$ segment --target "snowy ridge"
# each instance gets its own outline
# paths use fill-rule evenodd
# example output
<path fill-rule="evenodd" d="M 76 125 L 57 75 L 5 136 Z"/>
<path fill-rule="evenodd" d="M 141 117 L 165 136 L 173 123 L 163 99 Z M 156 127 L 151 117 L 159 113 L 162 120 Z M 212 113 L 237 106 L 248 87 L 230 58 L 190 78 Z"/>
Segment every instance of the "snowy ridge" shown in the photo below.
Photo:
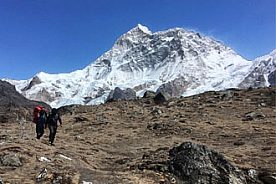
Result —
<path fill-rule="evenodd" d="M 137 26 L 121 36 L 115 43 L 113 47 L 89 65 L 83 69 L 69 73 L 59 74 L 49 74 L 41 72 L 31 79 L 22 81 L 6 80 L 15 85 L 17 90 L 30 99 L 39 100 L 49 103 L 53 107 L 57 107 L 72 104 L 96 104 L 103 103 L 107 97 L 109 92 L 116 87 L 125 88 L 131 88 L 135 90 L 137 94 L 141 96 L 147 90 L 151 90 L 156 91 L 161 85 L 180 78 L 185 82 L 186 86 L 182 94 L 186 96 L 199 93 L 210 90 L 219 90 L 229 88 L 238 87 L 252 69 L 252 62 L 246 60 L 240 56 L 230 48 L 213 39 L 195 32 L 177 28 L 153 33 L 146 27 L 139 24 Z M 271 70 L 275 67 L 275 61 Z"/>
<path fill-rule="evenodd" d="M 248 73 L 242 82 L 238 85 L 240 88 L 257 87 L 263 87 L 272 85 L 271 83 L 275 83 L 275 76 L 274 77 L 274 81 L 272 81 L 270 84 L 269 79 L 269 77 L 273 77 L 270 75 L 275 75 L 275 74 L 276 66 L 276 49 L 270 53 L 266 55 L 259 57 L 254 60 L 252 65 L 250 68 Z"/>

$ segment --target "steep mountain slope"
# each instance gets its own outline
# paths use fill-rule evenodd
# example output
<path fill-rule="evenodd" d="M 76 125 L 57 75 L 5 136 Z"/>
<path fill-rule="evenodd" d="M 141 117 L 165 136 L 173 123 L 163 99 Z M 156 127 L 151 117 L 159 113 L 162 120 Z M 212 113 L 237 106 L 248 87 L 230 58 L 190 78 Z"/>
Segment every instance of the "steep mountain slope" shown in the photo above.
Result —
<path fill-rule="evenodd" d="M 0 123 L 6 122 L 9 121 L 13 121 L 17 119 L 24 118 L 31 119 L 32 115 L 31 114 L 34 107 L 38 105 L 42 105 L 50 110 L 50 106 L 42 102 L 40 102 L 32 101 L 26 98 L 15 90 L 15 87 L 13 86 L 9 83 L 5 81 L 0 81 Z"/>
<path fill-rule="evenodd" d="M 138 95 L 142 96 L 146 90 L 161 90 L 179 85 L 171 94 L 173 96 L 195 94 L 210 90 L 219 90 L 229 88 L 236 87 L 243 81 L 251 66 L 252 62 L 245 60 L 230 48 L 213 39 L 192 31 L 188 31 L 180 28 L 171 29 L 164 31 L 153 33 L 140 24 L 120 37 L 115 43 L 113 47 L 88 66 L 81 70 L 65 74 L 49 74 L 41 72 L 31 79 L 23 81 L 7 80 L 15 85 L 17 90 L 30 99 L 39 100 L 47 102 L 52 106 L 61 106 L 71 104 L 96 104 L 104 102 L 107 97 L 109 92 L 116 87 L 134 89 Z"/>
<path fill-rule="evenodd" d="M 256 59 L 255 60 L 249 71 L 249 73 L 245 78 L 239 85 L 240 88 L 256 87 L 275 86 L 276 84 L 276 50 L 273 50 L 270 54 L 260 57 Z"/>

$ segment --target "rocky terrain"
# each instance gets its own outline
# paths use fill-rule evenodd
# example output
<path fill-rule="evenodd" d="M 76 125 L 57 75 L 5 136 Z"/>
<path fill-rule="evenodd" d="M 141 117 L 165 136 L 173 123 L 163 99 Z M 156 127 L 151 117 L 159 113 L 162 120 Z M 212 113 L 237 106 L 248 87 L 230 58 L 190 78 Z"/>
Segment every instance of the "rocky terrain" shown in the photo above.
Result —
<path fill-rule="evenodd" d="M 12 120 L 0 124 L 1 128 L 0 135 L 0 182 L 7 184 L 36 183 L 91 183 L 95 184 L 110 183 L 139 183 L 143 184 L 164 183 L 275 183 L 276 163 L 276 87 L 241 90 L 233 89 L 217 92 L 207 92 L 196 96 L 177 98 L 157 104 L 149 93 L 143 98 L 127 101 L 115 101 L 96 106 L 89 106 L 73 105 L 60 108 L 64 125 L 58 129 L 55 146 L 49 146 L 47 137 L 49 132 L 47 129 L 42 140 L 35 140 L 35 125 L 29 121 L 20 120 Z"/>

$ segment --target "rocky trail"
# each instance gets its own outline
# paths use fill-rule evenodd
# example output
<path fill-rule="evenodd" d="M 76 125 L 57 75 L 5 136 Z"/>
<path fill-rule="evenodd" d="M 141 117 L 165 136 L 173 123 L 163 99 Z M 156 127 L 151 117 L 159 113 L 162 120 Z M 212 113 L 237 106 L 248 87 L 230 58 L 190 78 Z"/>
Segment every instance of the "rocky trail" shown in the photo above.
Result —
<path fill-rule="evenodd" d="M 234 89 L 220 92 L 207 92 L 199 95 L 183 98 L 172 99 L 162 104 L 156 104 L 152 98 L 146 98 L 130 101 L 122 101 L 112 102 L 96 106 L 69 106 L 61 108 L 63 122 L 63 126 L 58 128 L 55 146 L 49 146 L 48 141 L 48 129 L 40 141 L 35 138 L 35 125 L 28 121 L 20 120 L 0 124 L 0 181 L 11 184 L 24 183 L 100 183 L 185 183 L 185 177 L 178 174 L 173 167 L 176 159 L 171 157 L 172 148 L 179 146 L 184 142 L 189 142 L 188 144 L 204 145 L 224 156 L 232 165 L 240 170 L 247 183 L 270 183 L 275 182 L 276 164 L 276 88 L 259 88 L 261 89 L 238 90 Z M 237 179 L 236 183 L 243 183 Z M 199 147 L 198 150 L 207 149 Z"/>

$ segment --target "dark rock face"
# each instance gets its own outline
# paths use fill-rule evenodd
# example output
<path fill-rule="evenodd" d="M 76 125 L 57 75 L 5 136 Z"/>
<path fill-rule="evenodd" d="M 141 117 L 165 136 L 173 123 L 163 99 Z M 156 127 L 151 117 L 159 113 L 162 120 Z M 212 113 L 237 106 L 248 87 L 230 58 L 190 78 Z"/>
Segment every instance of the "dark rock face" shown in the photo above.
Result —
<path fill-rule="evenodd" d="M 269 74 L 268 78 L 268 82 L 269 82 L 271 86 L 276 86 L 276 70 L 273 71 L 273 72 Z"/>
<path fill-rule="evenodd" d="M 169 171 L 175 175 L 181 180 L 183 184 L 198 184 L 205 183 L 220 184 L 239 183 L 241 184 L 247 182 L 243 174 L 236 168 L 224 158 L 224 156 L 210 149 L 203 145 L 200 145 L 189 142 L 186 142 L 181 144 L 181 145 L 170 150 L 169 155 Z"/>
<path fill-rule="evenodd" d="M 21 117 L 31 120 L 33 108 L 38 105 L 42 105 L 48 109 L 52 108 L 47 104 L 42 102 L 32 101 L 25 98 L 24 96 L 17 92 L 14 86 L 7 82 L 3 81 L 0 80 L 0 122 L 4 122 L 13 121 Z M 15 113 L 10 113 L 13 112 Z"/>
<path fill-rule="evenodd" d="M 276 173 L 262 172 L 258 174 L 258 176 L 261 181 L 265 184 L 275 184 L 276 182 Z"/>
<path fill-rule="evenodd" d="M 154 102 L 157 104 L 161 104 L 167 102 L 170 98 L 170 96 L 165 93 L 163 93 L 159 92 L 154 98 Z"/>
<path fill-rule="evenodd" d="M 0 100 L 1 106 L 13 106 L 11 105 L 17 106 L 22 104 L 23 103 L 27 102 L 28 100 L 16 91 L 15 87 L 7 82 L 3 81 L 0 80 Z"/>
<path fill-rule="evenodd" d="M 41 83 L 41 79 L 40 81 L 39 77 L 36 76 L 34 77 L 33 78 L 29 84 L 29 85 L 24 88 L 23 91 L 26 91 L 32 88 L 34 85 L 39 84 Z"/>
<path fill-rule="evenodd" d="M 161 92 L 162 93 L 168 95 L 170 97 L 178 97 L 182 95 L 186 90 L 188 86 L 189 83 L 182 77 L 180 77 L 162 85 L 157 89 L 157 93 Z"/>
<path fill-rule="evenodd" d="M 129 88 L 128 88 L 125 90 L 123 90 L 118 87 L 117 87 L 113 90 L 112 90 L 107 98 L 106 102 L 109 102 L 121 100 L 131 100 L 136 99 L 136 92 L 133 90 Z"/>
<path fill-rule="evenodd" d="M 276 68 L 275 56 L 272 56 L 273 54 L 271 56 L 267 56 L 267 57 L 260 60 L 255 61 L 256 63 L 252 66 L 252 70 L 244 79 L 238 86 L 240 88 L 247 88 L 251 87 L 255 88 L 268 86 L 267 85 L 267 81 L 265 77 L 267 74 L 268 76 L 268 82 L 269 82 L 271 86 L 275 85 L 275 66 Z"/>

